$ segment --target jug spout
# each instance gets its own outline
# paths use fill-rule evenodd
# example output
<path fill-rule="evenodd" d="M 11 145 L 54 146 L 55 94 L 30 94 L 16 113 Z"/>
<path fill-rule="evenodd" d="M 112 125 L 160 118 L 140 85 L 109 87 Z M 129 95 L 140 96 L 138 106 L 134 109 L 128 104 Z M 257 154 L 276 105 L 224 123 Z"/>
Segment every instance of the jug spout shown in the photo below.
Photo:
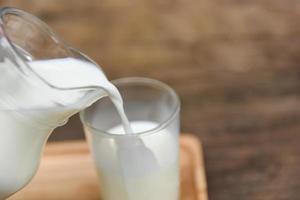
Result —
<path fill-rule="evenodd" d="M 103 90 L 101 93 L 101 85 L 106 78 L 101 69 L 94 61 L 74 48 L 69 46 L 61 39 L 43 22 L 34 16 L 21 10 L 7 7 L 0 9 L 0 71 L 5 73 L 0 73 L 0 87 L 7 87 L 8 81 L 4 82 L 3 76 L 7 76 L 8 73 L 15 77 L 9 80 L 16 80 L 21 85 L 25 82 L 31 86 L 35 85 L 41 89 L 38 89 L 57 104 L 65 106 L 70 104 L 79 105 L 84 108 L 84 104 L 89 105 L 98 97 L 104 95 Z"/>

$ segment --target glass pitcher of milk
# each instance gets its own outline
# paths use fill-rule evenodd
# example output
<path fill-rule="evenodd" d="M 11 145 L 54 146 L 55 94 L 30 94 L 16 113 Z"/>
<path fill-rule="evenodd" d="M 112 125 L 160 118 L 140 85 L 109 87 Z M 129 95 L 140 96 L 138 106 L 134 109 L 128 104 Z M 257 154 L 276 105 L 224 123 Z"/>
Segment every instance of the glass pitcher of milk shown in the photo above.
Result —
<path fill-rule="evenodd" d="M 2 8 L 0 11 L 0 130 L 0 199 L 4 199 L 19 190 L 27 184 L 35 173 L 39 164 L 42 150 L 45 143 L 50 133 L 57 127 L 66 123 L 69 117 L 88 106 L 107 93 L 109 89 L 111 99 L 116 99 L 120 98 L 119 94 L 115 88 L 107 79 L 99 67 L 87 57 L 71 47 L 67 45 L 50 30 L 47 25 L 32 15 L 20 10 L 12 8 Z"/>

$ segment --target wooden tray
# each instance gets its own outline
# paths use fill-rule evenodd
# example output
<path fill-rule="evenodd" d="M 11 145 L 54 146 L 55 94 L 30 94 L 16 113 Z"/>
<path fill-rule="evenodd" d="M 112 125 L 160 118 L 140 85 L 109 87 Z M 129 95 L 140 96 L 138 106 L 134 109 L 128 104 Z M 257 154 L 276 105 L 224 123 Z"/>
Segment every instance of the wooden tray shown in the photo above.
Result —
<path fill-rule="evenodd" d="M 94 168 L 91 156 L 90 156 L 86 142 L 80 141 L 75 142 L 65 142 L 51 143 L 46 146 L 45 153 L 39 171 L 30 184 L 9 199 L 10 200 L 74 200 L 99 200 L 101 191 L 98 188 L 96 172 Z M 182 134 L 180 140 L 181 150 L 180 148 L 181 164 L 181 200 L 207 200 L 207 193 L 201 145 L 197 138 L 187 134 Z"/>

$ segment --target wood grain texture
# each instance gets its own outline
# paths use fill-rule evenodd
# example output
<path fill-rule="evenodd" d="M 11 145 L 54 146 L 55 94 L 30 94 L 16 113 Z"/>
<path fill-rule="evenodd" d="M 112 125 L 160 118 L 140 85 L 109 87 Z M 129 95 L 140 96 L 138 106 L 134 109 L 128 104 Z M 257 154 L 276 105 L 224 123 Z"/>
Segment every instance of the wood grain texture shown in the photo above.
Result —
<path fill-rule="evenodd" d="M 294 200 L 300 197 L 300 144 L 300 78 L 300 28 L 299 24 L 300 14 L 300 0 L 225 0 L 109 0 L 0 0 L 3 5 L 13 5 L 27 10 L 39 16 L 49 24 L 69 43 L 77 47 L 100 63 L 110 79 L 128 76 L 146 76 L 164 81 L 174 88 L 182 99 L 182 130 L 195 133 L 201 138 L 204 147 L 207 170 L 209 197 L 214 200 Z M 52 136 L 53 140 L 71 139 L 83 137 L 81 125 L 76 116 L 66 126 L 59 129 Z"/>
<path fill-rule="evenodd" d="M 63 142 L 50 144 L 46 147 L 45 154 L 42 160 L 41 166 L 37 175 L 30 184 L 21 191 L 14 195 L 8 200 L 37 200 L 41 199 L 46 200 L 70 200 L 74 199 L 79 200 L 94 200 L 101 199 L 100 197 L 101 191 L 97 182 L 97 175 L 86 143 L 82 141 L 76 142 Z M 181 200 L 207 200 L 207 193 L 203 159 L 202 154 L 202 150 L 198 139 L 190 135 L 182 135 L 180 140 L 181 150 L 180 148 L 181 166 Z"/>

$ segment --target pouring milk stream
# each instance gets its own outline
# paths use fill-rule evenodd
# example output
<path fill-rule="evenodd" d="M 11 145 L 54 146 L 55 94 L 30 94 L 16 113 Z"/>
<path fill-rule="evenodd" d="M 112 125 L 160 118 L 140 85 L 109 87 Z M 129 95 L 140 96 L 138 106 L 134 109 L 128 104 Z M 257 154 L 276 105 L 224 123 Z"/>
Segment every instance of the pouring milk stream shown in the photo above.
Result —
<path fill-rule="evenodd" d="M 122 124 L 126 134 L 133 133 L 123 108 L 122 98 L 115 86 L 108 81 L 105 75 L 99 67 L 85 57 L 69 55 L 70 49 L 57 39 L 53 40 L 50 48 L 57 48 L 59 52 L 68 52 L 63 56 L 47 56 L 51 58 L 37 58 L 44 49 L 39 49 L 31 54 L 32 47 L 27 49 L 26 37 L 31 35 L 16 35 L 24 24 L 29 23 L 33 28 L 41 26 L 45 28 L 45 24 L 40 25 L 40 21 L 33 16 L 18 9 L 6 8 L 0 10 L 1 14 L 0 47 L 0 126 L 1 130 L 0 137 L 0 199 L 5 199 L 25 186 L 36 173 L 44 145 L 50 134 L 55 128 L 67 122 L 68 118 L 90 105 L 102 97 L 108 96 L 114 104 L 122 120 Z M 152 153 L 137 136 L 137 141 L 128 140 L 116 141 L 117 147 L 121 149 L 118 155 L 120 165 L 125 174 L 128 166 L 126 156 L 130 153 L 134 153 L 137 159 L 154 171 L 156 167 L 156 159 Z M 127 184 L 127 178 L 124 174 L 121 184 L 128 188 L 128 192 L 124 198 L 130 200 L 131 189 Z M 139 151 L 132 152 L 131 143 L 139 143 Z M 56 37 L 51 31 L 50 35 L 42 36 L 52 39 Z M 121 150 L 129 148 L 128 152 Z M 5 19 L 3 15 L 10 15 Z"/>
<path fill-rule="evenodd" d="M 52 132 L 48 129 L 54 129 L 56 125 L 50 126 L 57 120 L 73 114 L 88 105 L 79 105 L 75 103 L 81 98 L 81 94 L 75 93 L 67 96 L 61 95 L 56 98 L 62 100 L 68 103 L 62 107 L 53 105 L 53 103 L 44 99 L 35 99 L 22 107 L 7 106 L 3 105 L 0 114 L 1 127 L 3 132 L 0 136 L 0 164 L 0 198 L 4 197 L 12 191 L 16 190 L 28 181 L 28 179 L 36 170 L 38 164 L 37 158 L 33 155 L 40 155 L 41 148 L 32 149 L 32 155 L 28 154 L 22 159 L 24 151 L 27 145 L 33 146 L 32 142 L 38 143 L 42 146 L 46 138 L 40 131 Z M 122 103 L 122 99 L 116 87 L 109 82 L 101 70 L 91 64 L 72 58 L 66 58 L 62 59 L 58 59 L 29 62 L 30 68 L 45 80 L 53 85 L 67 88 L 89 86 L 98 87 L 98 94 L 95 98 L 94 101 L 103 96 L 105 91 L 114 104 L 122 120 L 123 127 L 127 135 L 132 133 L 130 125 L 124 111 Z M 141 146 L 140 151 L 140 156 L 135 159 L 144 159 L 148 155 L 147 161 L 155 164 L 154 158 L 149 150 L 145 146 Z M 26 91 L 21 89 L 12 91 L 19 96 L 17 97 L 23 98 L 28 95 L 35 96 L 43 95 L 38 91 Z M 0 81 L 11 82 L 12 88 L 20 83 L 12 77 L 6 76 Z M 126 165 L 126 152 L 120 150 L 120 165 Z M 118 142 L 123 148 L 137 142 L 137 141 L 126 141 Z M 0 65 L 0 73 L 3 73 L 8 66 Z M 18 150 L 12 146 L 19 142 Z M 25 170 L 15 168 L 24 167 L 24 162 L 26 162 Z M 27 116 L 32 112 L 32 117 Z M 123 180 L 125 185 L 127 180 Z M 42 116 L 43 121 L 39 122 L 41 119 Z M 57 125 L 61 125 L 59 121 Z M 2 104 L 6 103 L 1 101 Z"/>

